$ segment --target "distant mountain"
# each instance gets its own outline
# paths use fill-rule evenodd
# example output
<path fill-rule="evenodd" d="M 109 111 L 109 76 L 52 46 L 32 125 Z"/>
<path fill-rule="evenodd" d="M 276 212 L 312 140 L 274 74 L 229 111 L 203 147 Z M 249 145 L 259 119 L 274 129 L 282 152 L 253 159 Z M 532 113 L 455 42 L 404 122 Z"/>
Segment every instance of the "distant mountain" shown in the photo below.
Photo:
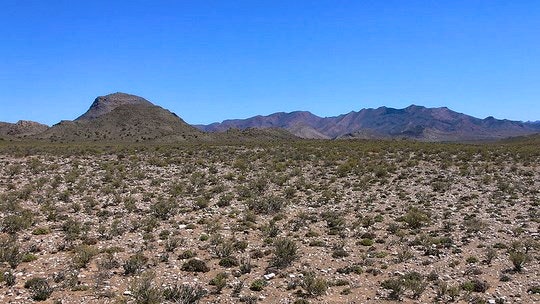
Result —
<path fill-rule="evenodd" d="M 295 112 L 287 113 L 281 112 L 272 114 L 268 116 L 256 116 L 251 118 L 245 119 L 226 120 L 221 123 L 214 123 L 206 126 L 202 125 L 195 125 L 201 130 L 208 132 L 223 132 L 233 128 L 240 129 L 257 128 L 261 129 L 274 128 L 286 129 L 297 136 L 303 138 L 315 138 L 326 139 L 330 137 L 317 131 L 315 127 L 324 123 L 324 119 L 305 111 L 297 111 Z"/>
<path fill-rule="evenodd" d="M 319 117 L 309 112 L 276 113 L 266 116 L 256 116 L 251 118 L 234 120 L 226 120 L 221 123 L 214 123 L 206 126 L 202 125 L 196 126 L 201 130 L 211 132 L 222 132 L 230 128 L 281 128 L 289 131 L 299 137 L 309 138 L 408 138 L 425 141 L 459 141 L 492 140 L 532 134 L 540 131 L 540 124 L 496 119 L 492 117 L 481 119 L 455 112 L 445 107 L 433 108 L 412 105 L 403 109 L 398 109 L 383 107 L 375 109 L 363 109 L 357 112 L 352 112 L 334 117 Z"/>
<path fill-rule="evenodd" d="M 36 122 L 24 120 L 19 120 L 18 122 L 12 123 L 0 122 L 0 137 L 5 138 L 21 138 L 30 136 L 38 134 L 43 132 L 50 128 L 49 126 Z"/>
<path fill-rule="evenodd" d="M 37 137 L 57 141 L 121 141 L 128 142 L 151 141 L 180 141 L 206 137 L 204 133 L 189 125 L 175 114 L 152 103 L 140 97 L 123 93 L 115 93 L 113 94 L 97 97 L 87 112 L 73 121 L 61 121 Z"/>

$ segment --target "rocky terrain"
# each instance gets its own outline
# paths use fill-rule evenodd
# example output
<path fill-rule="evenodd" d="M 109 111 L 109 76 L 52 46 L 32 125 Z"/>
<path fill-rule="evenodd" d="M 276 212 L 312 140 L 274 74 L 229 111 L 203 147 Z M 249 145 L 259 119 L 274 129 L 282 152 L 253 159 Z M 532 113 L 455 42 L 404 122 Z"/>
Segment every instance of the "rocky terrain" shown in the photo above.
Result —
<path fill-rule="evenodd" d="M 423 143 L 404 141 L 312 141 L 290 140 L 275 142 L 214 144 L 188 141 L 177 145 L 143 144 L 118 145 L 0 142 L 0 302 L 7 303 L 203 303 L 381 303 L 396 301 L 408 303 L 540 303 L 540 157 L 538 136 L 503 143 L 479 145 Z"/>

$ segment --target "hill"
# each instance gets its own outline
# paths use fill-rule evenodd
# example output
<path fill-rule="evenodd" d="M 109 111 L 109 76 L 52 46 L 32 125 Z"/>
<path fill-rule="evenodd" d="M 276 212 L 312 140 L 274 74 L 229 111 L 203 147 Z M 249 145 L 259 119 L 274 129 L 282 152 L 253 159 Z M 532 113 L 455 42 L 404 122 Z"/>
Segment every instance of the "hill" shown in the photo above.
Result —
<path fill-rule="evenodd" d="M 0 122 L 0 137 L 8 139 L 17 138 L 22 138 L 34 135 L 39 134 L 49 129 L 49 126 L 36 122 L 24 120 L 19 120 L 18 122 L 14 123 Z"/>
<path fill-rule="evenodd" d="M 206 137 L 204 133 L 189 125 L 175 114 L 152 103 L 140 97 L 123 93 L 115 93 L 96 98 L 87 112 L 73 121 L 63 121 L 55 125 L 45 132 L 39 135 L 38 138 L 56 141 L 118 141 L 129 142 L 152 141 L 179 141 Z"/>

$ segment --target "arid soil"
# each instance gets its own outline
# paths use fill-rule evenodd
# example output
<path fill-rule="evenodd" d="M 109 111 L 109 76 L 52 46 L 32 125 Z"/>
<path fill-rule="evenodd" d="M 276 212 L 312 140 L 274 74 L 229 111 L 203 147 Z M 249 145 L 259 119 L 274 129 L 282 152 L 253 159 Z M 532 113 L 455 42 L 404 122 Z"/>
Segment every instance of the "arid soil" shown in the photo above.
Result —
<path fill-rule="evenodd" d="M 540 303 L 540 153 L 534 147 L 522 148 L 518 145 L 470 145 L 364 141 L 360 142 L 300 141 L 291 143 L 237 145 L 210 145 L 102 147 L 98 146 L 77 147 L 60 145 L 31 149 L 26 146 L 15 148 L 3 143 L 0 152 L 0 237 L 1 303 L 168 303 L 382 303 L 396 301 L 407 303 Z"/>

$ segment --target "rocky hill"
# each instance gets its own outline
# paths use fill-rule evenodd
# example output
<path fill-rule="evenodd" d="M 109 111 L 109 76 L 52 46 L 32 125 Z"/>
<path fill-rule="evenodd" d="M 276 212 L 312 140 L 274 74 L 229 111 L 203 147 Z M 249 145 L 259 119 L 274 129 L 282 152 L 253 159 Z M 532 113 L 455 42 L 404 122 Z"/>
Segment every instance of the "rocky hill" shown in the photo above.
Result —
<path fill-rule="evenodd" d="M 0 122 L 0 138 L 22 138 L 34 135 L 39 134 L 49 129 L 49 126 L 36 122 L 24 120 L 19 120 L 18 122 L 14 123 Z"/>
<path fill-rule="evenodd" d="M 152 141 L 179 141 L 206 137 L 204 133 L 189 125 L 175 114 L 152 103 L 140 97 L 123 93 L 115 93 L 96 98 L 87 112 L 73 121 L 62 121 L 37 137 L 54 141 L 118 141 L 129 142 Z"/>
<path fill-rule="evenodd" d="M 202 130 L 212 132 L 222 132 L 230 128 L 282 128 L 302 138 L 408 138 L 425 141 L 455 141 L 492 140 L 531 134 L 540 132 L 539 124 L 497 119 L 491 117 L 481 119 L 453 111 L 445 107 L 433 108 L 412 105 L 403 109 L 398 109 L 383 107 L 375 109 L 364 109 L 333 117 L 320 117 L 308 112 L 277 113 L 266 116 L 256 116 L 251 118 L 238 120 L 229 120 L 204 126 L 196 126 Z"/>
<path fill-rule="evenodd" d="M 76 119 L 76 121 L 89 120 L 94 119 L 111 112 L 118 107 L 123 106 L 139 105 L 148 106 L 154 106 L 151 102 L 141 97 L 134 95 L 118 92 L 117 93 L 111 94 L 104 96 L 100 96 L 96 98 L 88 110 L 82 115 Z"/>

